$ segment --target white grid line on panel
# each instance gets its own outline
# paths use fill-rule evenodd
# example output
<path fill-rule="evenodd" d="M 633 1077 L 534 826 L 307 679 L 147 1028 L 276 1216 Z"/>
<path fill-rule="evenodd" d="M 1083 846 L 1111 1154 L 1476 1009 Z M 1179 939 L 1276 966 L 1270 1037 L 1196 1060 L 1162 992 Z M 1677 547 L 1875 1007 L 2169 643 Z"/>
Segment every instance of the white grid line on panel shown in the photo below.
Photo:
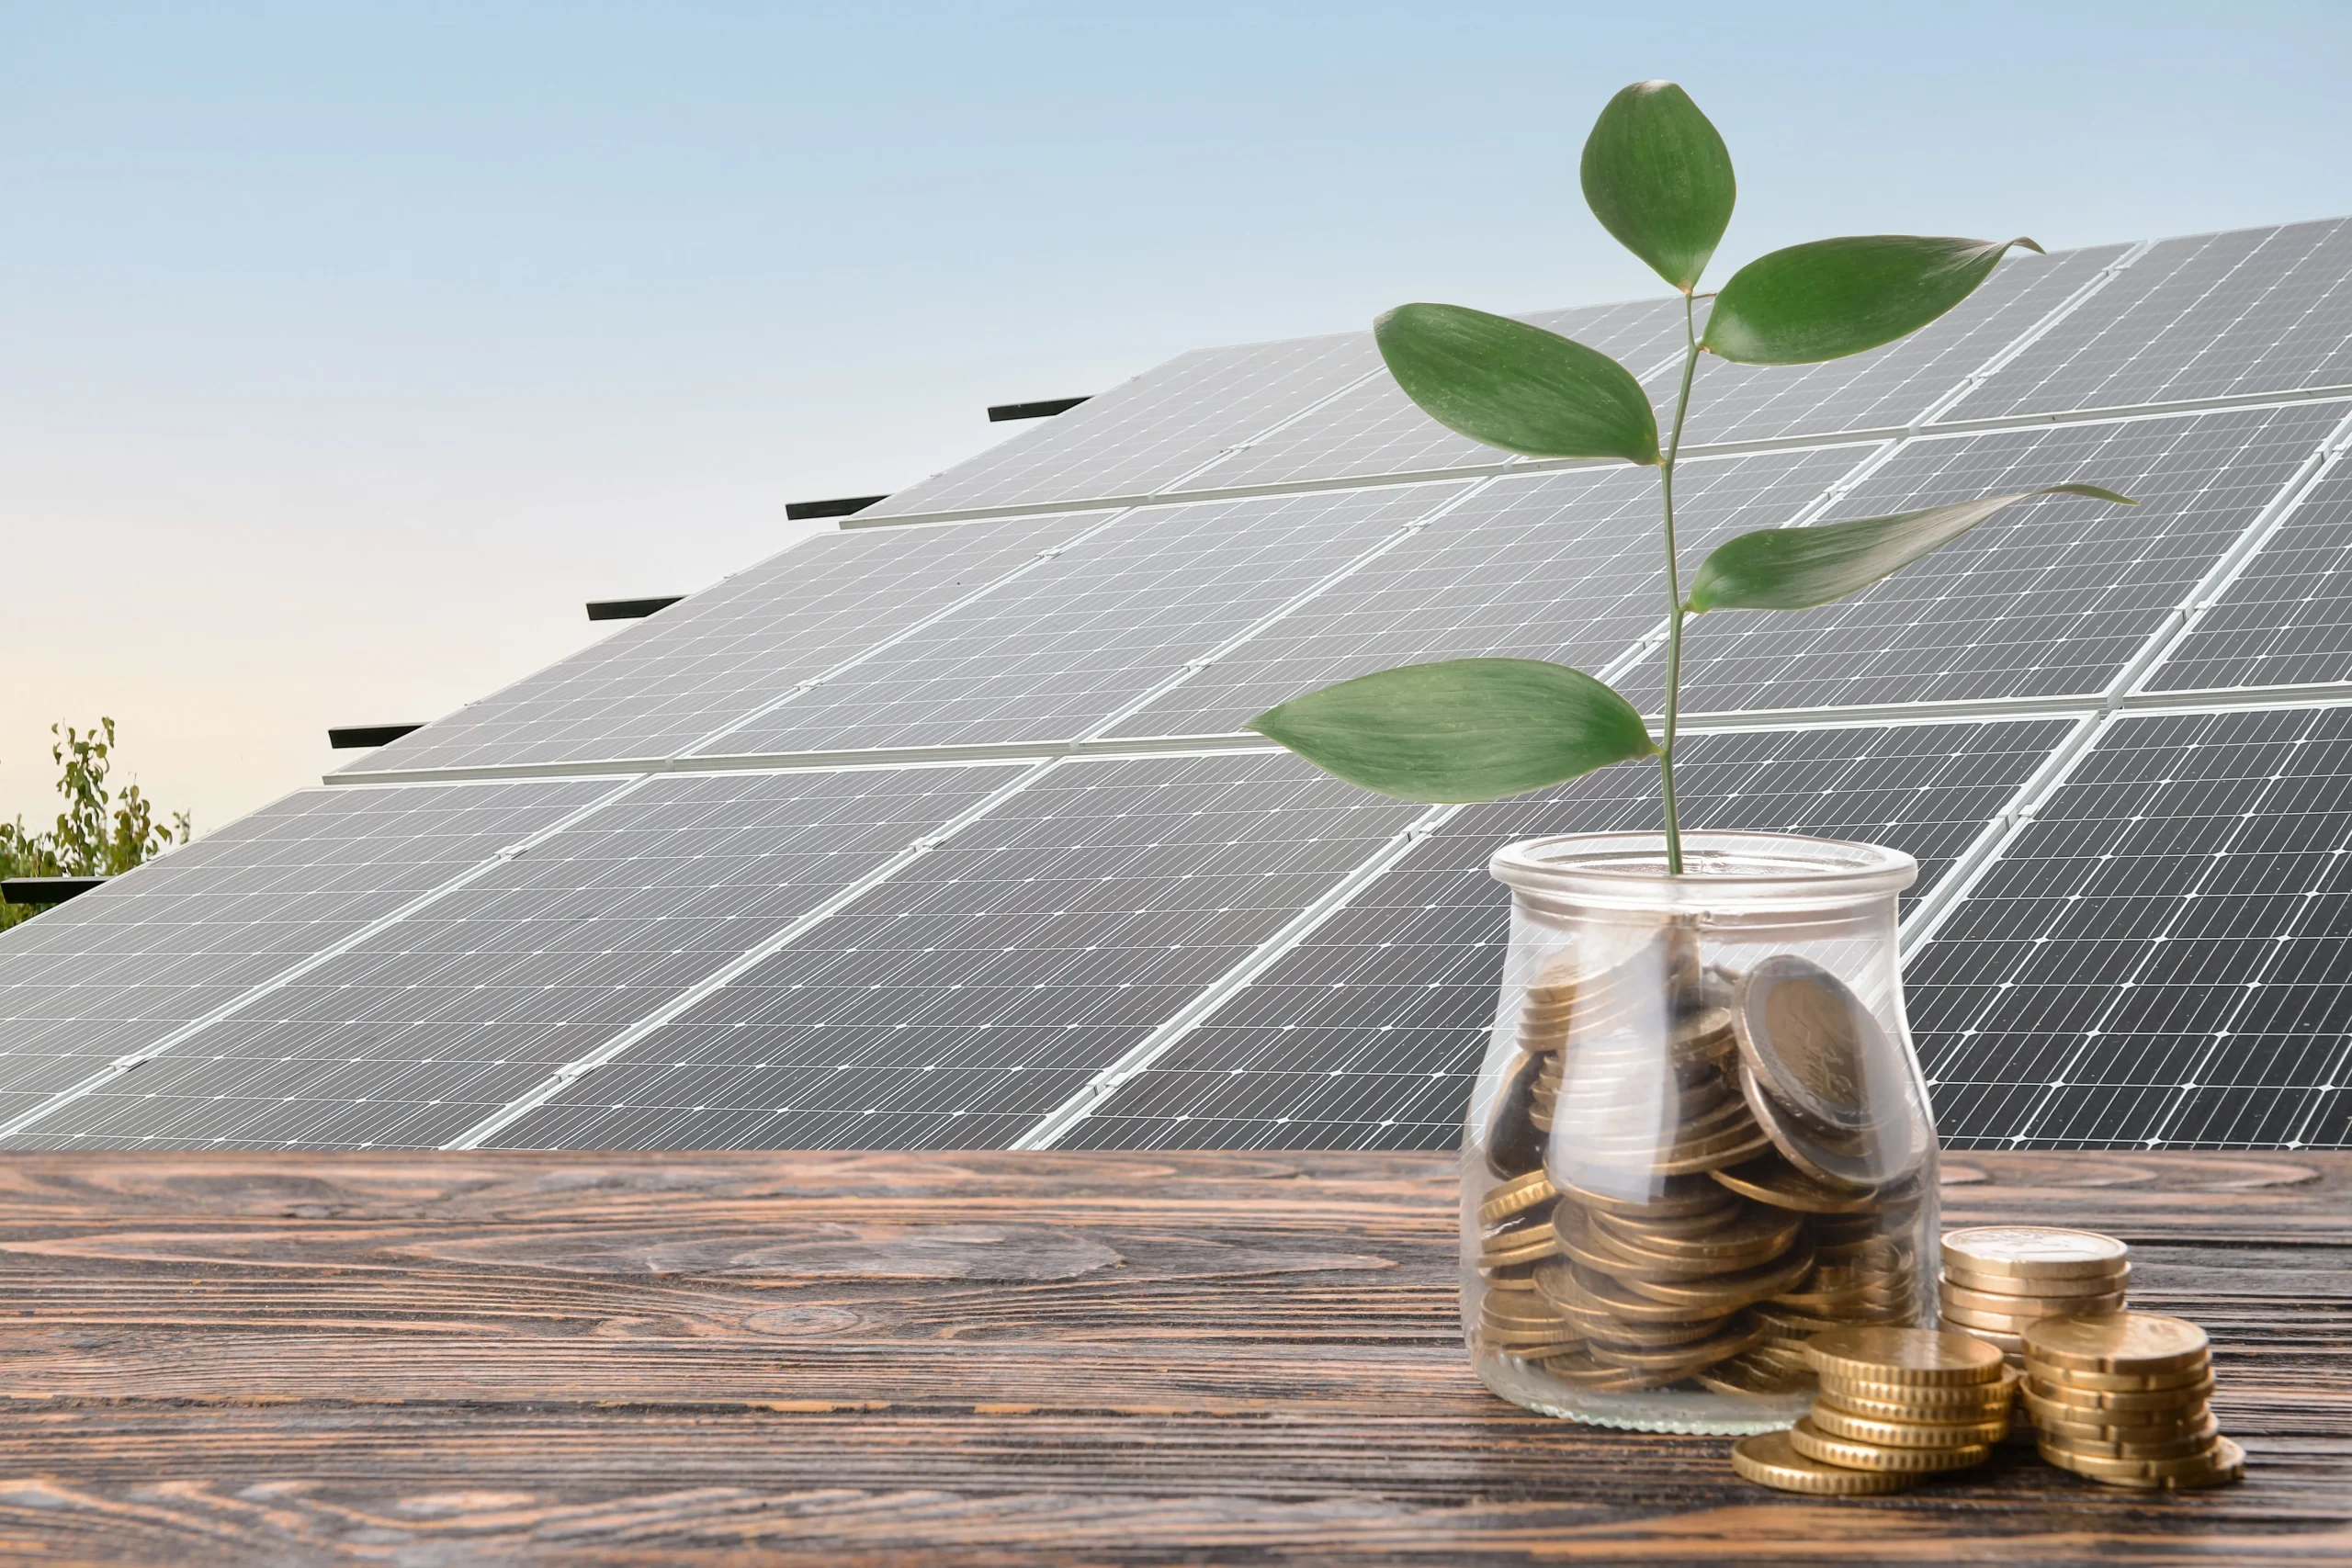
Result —
<path fill-rule="evenodd" d="M 344 937 L 254 984 L 202 1016 L 179 1026 L 153 1043 L 125 1055 L 0 1124 L 0 1140 L 14 1136 L 68 1104 L 80 1100 L 282 989 L 409 918 L 482 878 L 503 864 L 593 817 L 648 782 L 641 776 L 621 780 L 612 790 L 543 828 L 505 847 L 389 912 L 346 933 Z"/>
<path fill-rule="evenodd" d="M 2010 809 L 1989 824 L 1980 842 L 1970 849 L 1968 876 L 1931 910 L 1917 909 L 1904 932 L 1903 954 L 1906 960 L 1926 945 L 2030 821 L 2034 811 L 2049 800 L 2120 714 L 2139 706 L 2132 699 L 2154 696 L 2158 702 L 2186 694 L 2146 694 L 2145 683 L 2214 604 L 2220 600 L 2267 543 L 2352 444 L 2352 413 L 2347 413 L 2295 471 L 2116 675 L 2099 698 L 2098 709 L 2062 746 L 2052 768 L 2022 786 Z M 2039 1109 L 2027 1122 L 2029 1133 Z"/>
<path fill-rule="evenodd" d="M 503 1105 L 442 1146 L 452 1150 L 475 1148 L 565 1089 L 575 1080 L 606 1065 L 639 1042 L 806 935 L 811 930 L 979 821 L 1059 763 L 1050 759 L 1022 773 L 945 823 L 922 835 L 763 941 L 752 946 L 586 1054 L 557 1068 L 535 1087 Z"/>
<path fill-rule="evenodd" d="M 1351 903 L 1358 891 L 1370 885 L 1464 807 L 1459 805 L 1434 806 L 1399 831 L 1248 955 L 1195 995 L 1133 1048 L 1091 1077 L 1057 1107 L 1007 1146 L 1022 1151 L 1052 1148 L 1074 1127 L 1128 1082 L 1149 1068 L 1231 998 Z"/>
<path fill-rule="evenodd" d="M 2290 407 L 2352 399 L 2352 382 L 2326 386 L 1984 417 L 1686 445 L 1681 460 L 1872 445 L 1911 434 L 1953 436 L 2110 423 L 2205 412 Z M 1508 474 L 1537 474 L 1615 466 L 1617 459 L 1512 458 L 1450 468 L 1095 497 L 1080 501 L 999 506 L 844 522 L 843 529 L 958 523 L 1114 508 L 1148 508 L 1297 494 L 1333 490 L 1369 490 Z"/>

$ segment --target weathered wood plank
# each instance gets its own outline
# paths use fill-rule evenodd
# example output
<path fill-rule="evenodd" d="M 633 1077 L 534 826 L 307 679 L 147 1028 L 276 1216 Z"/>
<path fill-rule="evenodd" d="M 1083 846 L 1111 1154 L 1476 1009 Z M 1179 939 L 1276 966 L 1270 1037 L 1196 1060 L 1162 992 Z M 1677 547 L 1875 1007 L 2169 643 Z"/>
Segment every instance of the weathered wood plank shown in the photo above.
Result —
<path fill-rule="evenodd" d="M 59 1562 L 746 1562 L 787 1550 L 828 1562 L 1275 1561 L 1348 1555 L 1453 1562 L 1528 1561 L 2352 1562 L 2352 1157 L 1970 1154 L 1951 1161 L 1947 1220 L 2052 1219 L 2108 1228 L 2135 1242 L 2140 1302 L 2189 1312 L 2216 1334 L 2222 1419 L 2256 1459 L 2246 1484 L 2179 1498 L 2099 1489 L 2018 1454 L 1906 1495 L 1826 1506 L 1772 1496 L 1731 1477 L 1720 1441 L 1600 1432 L 1530 1416 L 1482 1393 L 1459 1351 L 1451 1159 L 1384 1155 L 756 1155 L 351 1156 L 164 1154 L 9 1156 L 0 1175 L 0 1555 Z"/>

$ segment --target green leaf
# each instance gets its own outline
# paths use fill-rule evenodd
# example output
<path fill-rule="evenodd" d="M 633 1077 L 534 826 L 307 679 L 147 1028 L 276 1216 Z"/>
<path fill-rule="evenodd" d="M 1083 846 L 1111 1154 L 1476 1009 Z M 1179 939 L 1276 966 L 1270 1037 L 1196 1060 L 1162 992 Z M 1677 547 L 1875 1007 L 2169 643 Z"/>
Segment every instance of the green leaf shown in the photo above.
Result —
<path fill-rule="evenodd" d="M 1274 706 L 1248 724 L 1326 771 L 1365 788 L 1406 799 L 1434 802 L 1486 801 L 1563 782 L 1612 762 L 1656 752 L 1639 713 L 1609 686 L 1579 671 L 1549 662 L 1514 659 L 1469 659 L 1403 667 L 1338 683 Z"/>
<path fill-rule="evenodd" d="M 1880 234 L 1824 240 L 1772 252 L 1743 266 L 1718 293 L 1702 337 L 1702 346 L 1728 360 L 1753 364 L 1803 364 L 1832 359 L 1872 349 L 1918 330 L 1956 306 L 1981 284 L 2007 249 L 2018 245 L 2041 253 L 2041 247 L 2027 237 L 2003 242 Z"/>
<path fill-rule="evenodd" d="M 1736 204 L 1736 184 L 1729 153 L 1719 133 L 1681 87 L 1668 81 L 1647 81 L 1625 87 L 1604 107 L 1583 150 L 1580 172 L 1583 192 L 1594 215 L 1611 233 L 1679 291 L 1692 290 L 1725 230 Z"/>
<path fill-rule="evenodd" d="M 2034 491 L 2000 495 L 1885 516 L 1804 528 L 1763 529 L 1738 536 L 1713 551 L 1701 565 L 1685 606 L 1693 613 L 1729 608 L 1800 609 L 1830 603 L 1874 583 L 1949 543 L 2004 508 L 2041 495 L 2075 495 L 2134 506 L 2131 498 L 2088 484 L 2063 484 Z"/>
<path fill-rule="evenodd" d="M 1656 415 L 1634 376 L 1609 356 L 1563 337 L 1511 319 L 1455 306 L 1413 302 L 1377 317 L 1374 327 L 1380 352 L 1399 386 L 1425 412 L 1445 426 L 1492 446 L 1528 456 L 1550 457 L 1621 457 L 1636 464 L 1657 464 L 1659 457 Z"/>

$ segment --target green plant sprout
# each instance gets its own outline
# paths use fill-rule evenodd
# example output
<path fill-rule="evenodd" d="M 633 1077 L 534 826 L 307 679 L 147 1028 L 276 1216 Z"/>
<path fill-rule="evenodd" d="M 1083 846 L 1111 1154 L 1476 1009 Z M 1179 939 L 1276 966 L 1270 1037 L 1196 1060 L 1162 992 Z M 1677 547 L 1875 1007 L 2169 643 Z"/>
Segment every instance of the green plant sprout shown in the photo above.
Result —
<path fill-rule="evenodd" d="M 1661 449 L 1656 411 L 1627 368 L 1594 349 L 1512 319 L 1451 305 L 1407 303 L 1375 321 L 1376 344 L 1396 382 L 1428 414 L 1454 431 L 1512 454 L 1548 458 L 1615 458 L 1659 469 L 1668 614 L 1662 733 L 1654 739 L 1637 709 L 1604 682 L 1566 666 L 1532 660 L 1482 657 L 1407 666 L 1340 682 L 1273 706 L 1248 726 L 1337 776 L 1382 794 L 1425 802 L 1482 802 L 1560 783 L 1614 762 L 1655 754 L 1659 762 L 1668 874 L 1684 872 L 1673 768 L 1686 617 L 1723 608 L 1803 610 L 1849 596 L 1945 546 L 2000 510 L 2033 497 L 2064 494 L 2135 505 L 2116 492 L 2081 482 L 1820 526 L 1749 531 L 1714 548 L 1682 593 L 1676 547 L 1674 479 L 1700 354 L 1751 365 L 1808 365 L 1876 349 L 1926 326 L 1968 298 L 2013 246 L 2041 252 L 2036 242 L 1886 235 L 1834 238 L 1776 250 L 1740 267 L 1715 295 L 1702 332 L 1698 323 L 1696 287 L 1733 214 L 1736 189 L 1729 152 L 1716 130 L 1679 85 L 1656 80 L 1627 86 L 1605 106 L 1582 152 L 1581 189 L 1601 225 L 1684 296 L 1686 347 L 1670 431 Z"/>

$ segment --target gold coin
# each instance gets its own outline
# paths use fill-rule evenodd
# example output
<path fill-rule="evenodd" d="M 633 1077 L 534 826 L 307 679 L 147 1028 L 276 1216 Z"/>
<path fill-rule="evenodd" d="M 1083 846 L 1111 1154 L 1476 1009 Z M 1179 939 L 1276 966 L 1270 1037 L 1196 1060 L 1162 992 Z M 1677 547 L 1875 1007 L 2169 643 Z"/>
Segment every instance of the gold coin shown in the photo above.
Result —
<path fill-rule="evenodd" d="M 2218 1424 L 2209 1411 L 2205 1417 L 2174 1436 L 2146 1440 L 2115 1440 L 2087 1437 L 2036 1427 L 2040 1442 L 2075 1454 L 2109 1459 L 2173 1459 L 2204 1451 L 2219 1433 Z"/>
<path fill-rule="evenodd" d="M 1736 1472 L 1746 1480 L 1783 1491 L 1812 1495 L 1853 1495 L 1883 1494 L 1904 1490 L 1917 1483 L 1917 1475 L 1895 1471 L 1866 1471 L 1823 1463 L 1804 1456 L 1795 1447 L 1789 1432 L 1774 1431 L 1746 1437 L 1734 1445 L 1731 1458 Z"/>
<path fill-rule="evenodd" d="M 2211 1381 L 2212 1374 L 2210 1361 L 2156 1374 L 2090 1372 L 2071 1369 L 2055 1369 L 2043 1364 L 2042 1374 L 2052 1386 L 2072 1390 L 2131 1393 L 2150 1393 L 2184 1388 Z"/>
<path fill-rule="evenodd" d="M 1942 1290 L 1943 1309 L 1970 1322 L 1979 1317 L 1997 1319 L 1993 1327 L 2038 1318 L 2081 1314 L 2110 1314 L 2121 1309 L 2125 1296 L 2120 1292 L 2102 1296 L 2072 1298 L 1996 1296 L 1977 1292 L 1947 1281 Z"/>
<path fill-rule="evenodd" d="M 1687 1322 L 1699 1317 L 1724 1317 L 1747 1303 L 1736 1302 L 1719 1306 L 1710 1304 L 1698 1307 L 1661 1302 L 1630 1290 L 1611 1275 L 1569 1262 L 1564 1266 L 1570 1271 L 1564 1283 L 1556 1273 L 1544 1280 L 1544 1289 L 1556 1301 L 1564 1301 L 1596 1311 L 1602 1311 L 1622 1321 L 1661 1324 Z"/>
<path fill-rule="evenodd" d="M 1734 1318 L 1716 1335 L 1695 1343 L 1662 1348 L 1645 1348 L 1617 1345 L 1594 1337 L 1586 1348 L 1596 1361 L 1634 1369 L 1683 1375 L 1747 1351 L 1760 1339 L 1760 1326 Z"/>
<path fill-rule="evenodd" d="M 1823 1373 L 1850 1380 L 1908 1385 L 1945 1386 L 1996 1382 L 2002 1378 L 2002 1359 L 1977 1339 L 1923 1328 L 1855 1325 L 1826 1332 L 1807 1342 L 1806 1352 Z"/>
<path fill-rule="evenodd" d="M 2032 1361 L 2029 1361 L 2024 1393 L 2049 1405 L 2075 1410 L 2125 1413 L 2165 1412 L 2206 1400 L 2215 1385 L 2210 1372 L 2197 1382 L 2168 1389 L 2120 1391 L 2077 1388 L 2052 1381 Z"/>
<path fill-rule="evenodd" d="M 1800 1418 L 1791 1430 L 1791 1439 L 1798 1453 L 1825 1463 L 1868 1471 L 1920 1472 L 1965 1468 L 1981 1463 L 1992 1456 L 1989 1443 L 1946 1449 L 1893 1448 L 1830 1436 L 1816 1427 L 1811 1417 Z"/>
<path fill-rule="evenodd" d="M 2127 1268 L 2128 1246 L 2120 1240 L 2098 1233 L 2058 1227 L 2009 1225 L 1969 1227 L 1949 1233 L 1941 1240 L 1944 1265 L 1966 1273 L 2053 1280 L 2108 1276 L 2120 1273 Z"/>
<path fill-rule="evenodd" d="M 1544 1359 L 1544 1371 L 1561 1380 L 1577 1386 L 1612 1392 L 1632 1392 L 1660 1385 L 1660 1380 L 1649 1373 L 1600 1362 L 1592 1359 L 1584 1347 Z"/>
<path fill-rule="evenodd" d="M 1852 1416 L 1879 1420 L 1931 1424 L 1967 1424 L 1997 1421 L 2007 1424 L 2012 1404 L 2007 1396 L 1968 1404 L 1936 1406 L 1859 1393 L 1845 1385 L 1834 1391 L 1823 1379 L 1815 1409 L 1828 1406 Z"/>
<path fill-rule="evenodd" d="M 1782 1240 L 1776 1250 L 1755 1247 L 1741 1254 L 1706 1257 L 1665 1253 L 1632 1244 L 1604 1231 L 1589 1220 L 1571 1224 L 1564 1214 L 1555 1216 L 1555 1231 L 1570 1257 L 1626 1281 L 1698 1280 L 1725 1275 L 1763 1265 L 1787 1248 L 1793 1237 Z"/>
<path fill-rule="evenodd" d="M 2029 1352 L 2037 1359 L 2052 1367 L 2100 1372 L 2156 1373 L 2202 1363 L 2210 1354 L 2210 1341 L 2202 1329 L 2185 1319 L 2144 1313 L 2128 1312 L 2098 1317 L 2064 1317 L 2036 1324 L 2025 1332 Z"/>
<path fill-rule="evenodd" d="M 1794 954 L 1779 954 L 1750 968 L 1736 987 L 1728 1021 L 1745 1066 L 1811 1127 L 1835 1132 L 1860 1132 L 1874 1121 L 1865 1065 L 1889 1059 L 1892 1048 L 1875 1017 L 1845 983 L 1831 972 Z"/>
<path fill-rule="evenodd" d="M 1667 1179 L 1640 1184 L 1645 1195 L 1638 1197 L 1569 1185 L 1561 1188 L 1561 1196 L 1582 1208 L 1625 1217 L 1668 1219 L 1716 1211 L 1723 1204 L 1724 1193 L 1703 1175 Z"/>
<path fill-rule="evenodd" d="M 1996 1312 L 1978 1310 L 1956 1303 L 1947 1292 L 1941 1309 L 1942 1316 L 1971 1330 L 1987 1330 L 2021 1337 L 2026 1328 L 2035 1323 L 2048 1320 L 2039 1316 L 2015 1316 Z M 2110 1312 L 2120 1303 L 2121 1297 L 2107 1298 L 2113 1304 L 2102 1310 Z"/>
<path fill-rule="evenodd" d="M 1887 1418 L 1849 1411 L 1824 1398 L 1816 1398 L 1809 1418 L 1816 1429 L 1828 1436 L 1886 1447 L 1950 1450 L 1999 1442 L 2007 1435 L 2011 1426 L 2005 1410 L 2000 1416 L 1967 1423 L 1929 1422 L 1908 1418 Z"/>
<path fill-rule="evenodd" d="M 2099 1480 L 2165 1480 L 2183 1476 L 2195 1477 L 2218 1468 L 2243 1467 L 2243 1451 L 2228 1438 L 2216 1436 L 2200 1452 L 2169 1459 L 2114 1459 L 2084 1454 L 2046 1443 L 2041 1445 L 2043 1457 L 2053 1464 Z M 2236 1452 L 2228 1457 L 2217 1452 L 2224 1444 Z"/>
<path fill-rule="evenodd" d="M 2025 1404 L 2036 1429 L 2052 1437 L 2094 1443 L 2116 1442 L 2132 1443 L 2162 1442 L 2199 1430 L 2213 1418 L 2210 1407 L 2201 1402 L 2180 1411 L 2165 1413 L 2161 1420 L 2146 1424 L 2121 1425 L 2095 1419 L 2075 1419 L 2079 1416 L 2094 1416 L 2098 1413 L 2078 1412 L 2049 1413 L 2049 1407 L 2037 1408 L 2030 1398 Z"/>
<path fill-rule="evenodd" d="M 1728 1317 L 1702 1318 L 1673 1325 L 1645 1324 L 1618 1319 L 1601 1312 L 1570 1309 L 1566 1319 L 1587 1338 L 1597 1343 L 1631 1349 L 1666 1350 L 1703 1341 L 1723 1328 Z"/>
<path fill-rule="evenodd" d="M 1870 1210 L 1876 1200 L 1872 1189 L 1831 1186 L 1800 1171 L 1777 1154 L 1710 1173 L 1711 1179 L 1732 1191 L 1759 1202 L 1813 1214 L 1864 1213 Z"/>
<path fill-rule="evenodd" d="M 1590 1211 L 1594 1221 L 1607 1233 L 1636 1240 L 1654 1237 L 1663 1242 L 1702 1236 L 1716 1233 L 1737 1217 L 1742 1206 L 1736 1201 L 1722 1207 L 1695 1214 L 1667 1217 L 1637 1216 Z"/>
<path fill-rule="evenodd" d="M 2096 1276 L 2055 1279 L 1988 1274 L 1946 1263 L 1943 1269 L 1944 1281 L 1985 1295 L 2030 1298 L 2070 1298 L 2126 1291 L 2132 1269 L 2128 1262 L 2118 1271 Z"/>
<path fill-rule="evenodd" d="M 2107 1484 L 2142 1490 L 2188 1490 L 2218 1485 L 2243 1479 L 2246 1459 L 2242 1448 L 2225 1436 L 2215 1438 L 2211 1450 L 2202 1458 L 2203 1468 L 2158 1475 L 2114 1472 L 2094 1474 L 2078 1463 L 2063 1456 L 2064 1450 L 2042 1450 L 2043 1457 L 2052 1463 Z"/>
<path fill-rule="evenodd" d="M 2022 1373 L 2004 1363 L 1996 1378 L 1975 1383 L 1934 1385 L 1895 1383 L 1836 1371 L 1823 1375 L 1823 1388 L 1864 1398 L 1930 1408 L 1965 1407 L 2011 1399 L 2022 1385 Z"/>
<path fill-rule="evenodd" d="M 1486 1227 L 1556 1198 L 1557 1190 L 1547 1173 L 1539 1168 L 1489 1190 L 1477 1214 L 1479 1225 Z"/>
<path fill-rule="evenodd" d="M 1610 1238 L 1637 1250 L 1670 1258 L 1699 1259 L 1742 1259 L 1741 1266 L 1750 1266 L 1778 1256 L 1792 1243 L 1802 1224 L 1802 1217 L 1764 1206 L 1742 1204 L 1740 1211 L 1712 1228 L 1689 1236 L 1643 1230 L 1636 1222 L 1605 1214 L 1596 1216 L 1596 1223 Z"/>
<path fill-rule="evenodd" d="M 1993 1346 L 2007 1356 L 2021 1358 L 2025 1343 L 2019 1335 L 1967 1325 L 1947 1317 L 1939 1317 L 1939 1325 L 1946 1332 L 1962 1334 Z"/>
<path fill-rule="evenodd" d="M 1865 1185 L 1887 1180 L 1914 1170 L 1925 1156 L 1927 1140 L 1924 1132 L 1905 1119 L 1900 1144 L 1887 1144 L 1882 1129 L 1835 1134 L 1804 1125 L 1764 1088 L 1743 1056 L 1738 1068 L 1742 1092 L 1766 1137 L 1766 1146 L 1776 1150 L 1798 1169 L 1827 1185 Z"/>
<path fill-rule="evenodd" d="M 1748 1305 L 1779 1293 L 1812 1268 L 1811 1255 L 1801 1244 L 1781 1257 L 1757 1267 L 1728 1273 L 1688 1279 L 1666 1279 L 1645 1274 L 1615 1274 L 1631 1292 L 1666 1304 L 1709 1310 L 1725 1310 Z"/>
<path fill-rule="evenodd" d="M 1695 1379 L 1713 1392 L 1744 1396 L 1769 1396 L 1808 1392 L 1814 1383 L 1809 1369 L 1793 1371 L 1755 1359 L 1753 1350 L 1696 1371 Z"/>

